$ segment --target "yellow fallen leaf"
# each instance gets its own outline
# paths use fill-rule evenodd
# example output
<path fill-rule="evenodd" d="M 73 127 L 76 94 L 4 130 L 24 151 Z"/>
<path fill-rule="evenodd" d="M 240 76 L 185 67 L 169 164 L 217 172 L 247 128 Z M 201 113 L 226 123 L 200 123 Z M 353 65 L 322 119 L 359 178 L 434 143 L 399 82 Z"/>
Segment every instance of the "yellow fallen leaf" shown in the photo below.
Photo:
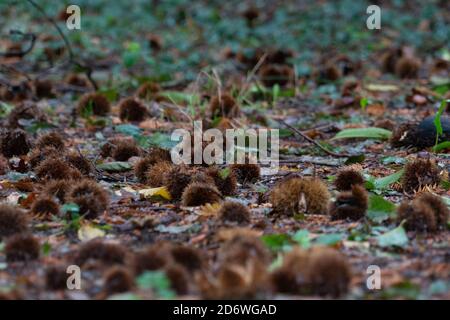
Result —
<path fill-rule="evenodd" d="M 142 198 L 150 198 L 154 197 L 159 196 L 167 200 L 171 200 L 171 196 L 169 192 L 166 187 L 163 186 L 163 187 L 152 188 L 144 189 L 138 191 Z"/>
<path fill-rule="evenodd" d="M 343 241 L 343 243 L 344 247 L 349 248 L 364 249 L 368 249 L 370 248 L 370 244 L 368 241 L 364 242 L 352 241 Z"/>
<path fill-rule="evenodd" d="M 88 241 L 93 239 L 96 238 L 104 237 L 105 236 L 105 232 L 104 231 L 89 224 L 85 224 L 79 228 L 78 233 L 77 232 L 78 238 L 82 241 Z"/>
<path fill-rule="evenodd" d="M 202 216 L 207 217 L 216 216 L 218 213 L 221 207 L 221 205 L 220 203 L 216 203 L 212 204 L 208 203 L 199 208 L 198 214 Z"/>
<path fill-rule="evenodd" d="M 400 88 L 395 85 L 387 84 L 368 84 L 367 86 L 366 84 L 366 89 L 370 91 L 376 91 L 385 92 L 398 91 L 399 89 Z"/>
<path fill-rule="evenodd" d="M 129 186 L 127 186 L 121 189 L 123 190 L 130 193 L 135 193 L 136 191 L 132 188 Z"/>

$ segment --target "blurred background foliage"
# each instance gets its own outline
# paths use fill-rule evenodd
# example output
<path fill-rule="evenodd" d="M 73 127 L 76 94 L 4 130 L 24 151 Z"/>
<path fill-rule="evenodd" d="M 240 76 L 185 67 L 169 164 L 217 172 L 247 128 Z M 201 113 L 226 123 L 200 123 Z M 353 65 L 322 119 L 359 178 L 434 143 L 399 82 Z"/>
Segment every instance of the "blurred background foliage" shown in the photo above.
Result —
<path fill-rule="evenodd" d="M 295 64 L 300 75 L 310 72 L 312 62 L 316 55 L 332 50 L 360 59 L 366 59 L 371 53 L 393 44 L 413 46 L 419 53 L 436 56 L 447 50 L 450 36 L 448 1 L 433 0 L 425 1 L 398 0 L 386 1 L 357 1 L 351 0 L 329 1 L 306 0 L 302 1 L 236 1 L 144 0 L 122 1 L 100 0 L 74 0 L 70 1 L 36 0 L 45 10 L 48 15 L 55 18 L 70 4 L 80 5 L 82 13 L 82 29 L 72 31 L 62 28 L 73 44 L 75 53 L 79 56 L 100 59 L 115 57 L 119 59 L 113 71 L 117 76 L 131 70 L 133 74 L 165 82 L 180 76 L 188 80 L 194 79 L 200 70 L 208 66 L 223 64 L 222 52 L 226 48 L 236 51 L 247 52 L 259 47 L 292 49 L 297 53 L 291 62 Z M 52 26 L 27 1 L 0 0 L 0 30 L 4 38 L 11 28 L 40 35 L 53 33 L 55 38 L 51 45 L 57 47 L 63 44 Z M 382 9 L 382 30 L 368 30 L 366 26 L 366 7 L 371 4 L 379 4 Z M 258 8 L 259 16 L 252 25 L 242 16 L 247 8 Z M 162 50 L 153 50 L 147 39 L 150 34 L 158 36 L 162 42 Z M 43 45 L 39 43 L 28 58 L 37 59 L 42 55 Z M 64 26 L 64 21 L 59 21 L 60 26 Z"/>

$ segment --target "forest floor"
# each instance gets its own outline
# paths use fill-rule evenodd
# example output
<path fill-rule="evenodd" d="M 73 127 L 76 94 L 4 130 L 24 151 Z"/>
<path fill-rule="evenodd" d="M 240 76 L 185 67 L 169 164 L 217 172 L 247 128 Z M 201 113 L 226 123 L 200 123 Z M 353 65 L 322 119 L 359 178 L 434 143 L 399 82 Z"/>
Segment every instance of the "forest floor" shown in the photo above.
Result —
<path fill-rule="evenodd" d="M 338 297 L 348 299 L 450 299 L 450 223 L 442 220 L 436 230 L 423 230 L 400 218 L 398 207 L 428 192 L 438 196 L 441 202 L 450 205 L 449 157 L 450 123 L 445 99 L 450 99 L 450 9 L 447 1 L 390 1 L 382 5 L 382 30 L 367 30 L 366 1 L 271 1 L 270 5 L 216 1 L 72 1 L 81 7 L 81 30 L 67 30 L 65 8 L 48 0 L 38 1 L 38 9 L 28 1 L 5 0 L 0 5 L 0 120 L 2 124 L 0 166 L 0 201 L 21 209 L 28 221 L 19 235 L 33 234 L 31 239 L 15 239 L 7 230 L 20 229 L 21 219 L 8 217 L 0 205 L 0 297 L 32 299 L 175 298 L 285 298 Z M 178 177 L 168 178 L 167 172 L 176 172 L 172 165 L 161 168 L 157 178 L 140 177 L 135 167 L 161 149 L 168 150 L 176 144 L 169 138 L 175 129 L 192 129 L 192 120 L 200 120 L 205 128 L 233 129 L 237 128 L 278 129 L 280 137 L 280 162 L 276 172 L 263 164 L 253 179 L 251 165 L 240 171 L 222 164 L 216 176 L 223 180 L 238 175 L 237 190 L 228 194 L 220 188 L 217 202 L 192 207 L 169 191 L 184 183 Z M 326 208 L 343 200 L 335 180 L 344 168 L 351 168 L 363 176 L 368 199 L 361 219 L 333 219 Z M 294 200 L 297 212 L 274 213 L 273 191 L 290 177 L 319 178 L 331 195 L 306 194 L 306 210 L 300 210 L 302 199 Z M 310 252 L 325 247 L 323 262 L 317 263 L 317 276 L 299 273 L 291 278 L 287 256 L 298 249 Z M 249 219 L 230 223 L 220 214 L 223 200 L 239 202 L 251 211 Z M 82 268 L 82 290 L 65 290 L 66 267 L 75 264 Z M 69 196 L 49 199 L 48 186 L 56 180 L 64 181 Z M 371 265 L 381 269 L 381 288 L 375 291 L 366 287 Z M 63 138 L 63 145 L 49 151 L 43 136 L 53 131 Z M 206 164 L 179 169 L 191 179 L 208 170 Z M 93 91 L 106 98 L 104 113 L 102 101 L 81 104 L 81 97 Z M 419 224 L 427 224 L 428 212 L 415 202 L 411 203 Z M 85 178 L 94 181 L 87 188 L 92 194 L 77 196 L 73 191 Z M 124 116 L 124 98 L 137 97 L 137 108 Z M 408 136 L 422 120 L 430 116 L 433 120 L 409 140 Z M 324 202 L 320 212 L 307 212 L 311 198 Z M 213 107 L 216 96 L 232 98 L 233 102 Z M 406 167 L 418 161 L 428 161 L 432 169 Z M 230 245 L 237 236 L 250 243 Z M 63 39 L 49 19 L 54 20 L 65 35 Z M 295 289 L 286 285 L 290 280 L 299 282 Z M 39 244 L 38 253 L 32 251 L 36 239 Z M 302 285 L 301 275 L 312 281 Z M 195 197 L 208 198 L 199 190 Z"/>

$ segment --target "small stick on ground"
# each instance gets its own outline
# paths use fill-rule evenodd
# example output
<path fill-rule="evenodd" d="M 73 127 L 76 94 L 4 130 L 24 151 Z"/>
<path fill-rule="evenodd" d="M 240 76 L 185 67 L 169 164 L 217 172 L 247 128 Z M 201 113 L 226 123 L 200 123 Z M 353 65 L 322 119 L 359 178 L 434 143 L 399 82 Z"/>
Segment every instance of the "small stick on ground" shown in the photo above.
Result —
<path fill-rule="evenodd" d="M 289 129 L 296 133 L 309 142 L 315 145 L 328 154 L 335 157 L 349 157 L 353 156 L 345 153 L 336 153 L 332 151 L 331 151 L 324 147 L 319 143 L 302 132 L 296 128 L 288 124 L 283 120 L 275 120 L 282 124 Z"/>
<path fill-rule="evenodd" d="M 295 158 L 281 159 L 278 162 L 281 164 L 302 163 L 306 163 L 326 166 L 337 167 L 342 165 L 342 162 L 337 160 L 329 160 L 331 161 L 323 160 L 314 160 L 309 158 L 297 157 L 293 157 Z"/>

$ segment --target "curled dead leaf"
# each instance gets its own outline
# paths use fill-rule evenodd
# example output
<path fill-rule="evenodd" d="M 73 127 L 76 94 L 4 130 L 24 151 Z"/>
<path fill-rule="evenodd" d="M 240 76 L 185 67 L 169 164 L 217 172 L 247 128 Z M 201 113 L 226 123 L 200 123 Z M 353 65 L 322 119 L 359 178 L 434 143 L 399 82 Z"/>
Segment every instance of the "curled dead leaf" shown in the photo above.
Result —
<path fill-rule="evenodd" d="M 140 194 L 141 198 L 147 199 L 157 197 L 162 197 L 162 198 L 167 200 L 171 200 L 172 198 L 169 192 L 166 187 L 162 186 L 164 187 L 151 188 L 139 190 L 138 193 Z"/>

